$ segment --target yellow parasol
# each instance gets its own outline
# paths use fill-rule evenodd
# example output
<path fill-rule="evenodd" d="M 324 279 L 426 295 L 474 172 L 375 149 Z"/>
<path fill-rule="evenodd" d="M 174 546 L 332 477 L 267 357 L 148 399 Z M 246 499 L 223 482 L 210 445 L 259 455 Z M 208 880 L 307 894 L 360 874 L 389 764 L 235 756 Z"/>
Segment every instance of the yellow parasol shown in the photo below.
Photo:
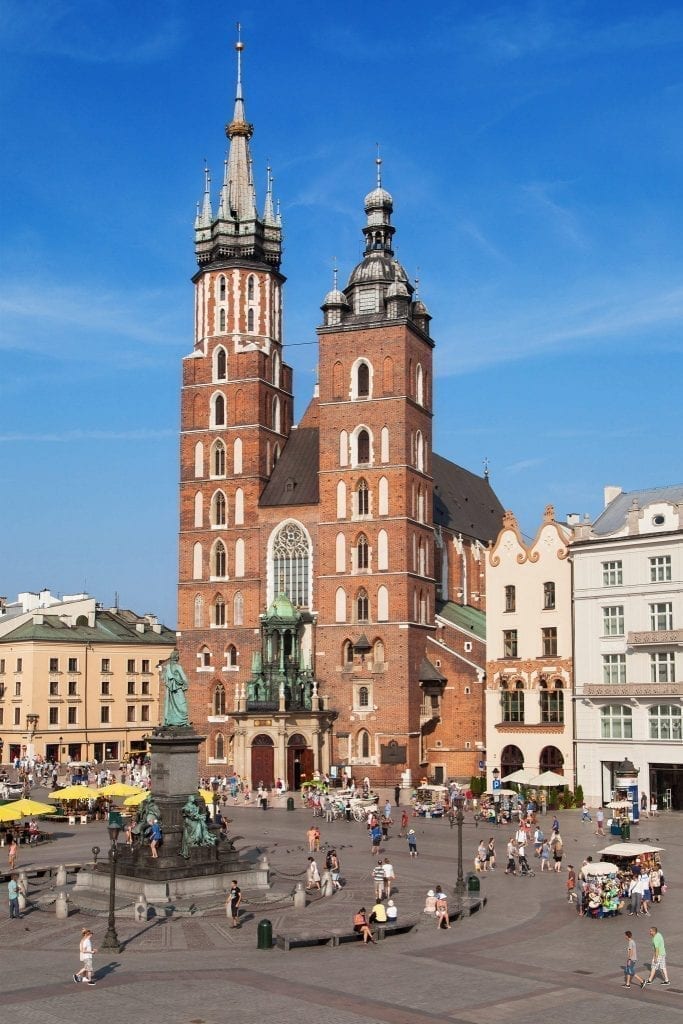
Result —
<path fill-rule="evenodd" d="M 0 807 L 0 821 L 9 821 L 18 819 L 27 816 L 36 816 L 52 814 L 56 811 L 55 807 L 33 800 L 26 798 L 21 799 L 11 802 Z"/>
<path fill-rule="evenodd" d="M 134 794 L 128 797 L 123 801 L 124 806 L 131 807 L 139 806 L 139 805 L 146 797 L 150 795 L 149 791 L 142 791 L 144 792 Z M 208 806 L 212 806 L 214 793 L 204 789 L 199 789 L 198 793 L 204 800 Z"/>
<path fill-rule="evenodd" d="M 136 786 L 132 786 L 121 782 L 116 782 L 100 788 L 96 791 L 98 795 L 108 797 L 126 797 L 138 794 L 146 795 L 147 791 Z"/>
<path fill-rule="evenodd" d="M 49 794 L 48 799 L 58 801 L 70 801 L 85 800 L 97 797 L 99 793 L 97 789 L 79 785 L 72 785 Z"/>

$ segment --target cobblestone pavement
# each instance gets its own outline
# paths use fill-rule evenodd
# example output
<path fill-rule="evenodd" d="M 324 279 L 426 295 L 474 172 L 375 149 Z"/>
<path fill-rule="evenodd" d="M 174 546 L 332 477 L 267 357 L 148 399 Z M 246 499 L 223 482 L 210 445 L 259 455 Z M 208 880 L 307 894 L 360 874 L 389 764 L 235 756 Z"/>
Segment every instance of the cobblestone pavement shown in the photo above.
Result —
<path fill-rule="evenodd" d="M 129 917 L 119 917 L 116 927 L 125 949 L 118 955 L 96 955 L 97 987 L 75 986 L 70 975 L 77 967 L 77 942 L 84 921 L 94 929 L 98 945 L 106 929 L 106 918 L 78 913 L 61 922 L 53 914 L 34 910 L 19 921 L 8 921 L 5 896 L 0 905 L 0 996 L 4 1021 L 46 1024 L 95 1016 L 99 1024 L 144 1016 L 146 1024 L 217 1024 L 236 1013 L 243 1024 L 269 1016 L 284 1024 L 324 1024 L 375 1021 L 390 1024 L 494 1024 L 504 1021 L 516 1024 L 615 1024 L 635 1015 L 651 1024 L 683 1021 L 683 922 L 679 889 L 683 859 L 683 818 L 672 814 L 642 824 L 639 834 L 666 848 L 663 857 L 669 888 L 665 901 L 654 909 L 652 921 L 623 917 L 602 921 L 581 920 L 565 901 L 563 877 L 539 874 L 529 879 L 506 876 L 500 869 L 481 878 L 488 907 L 441 933 L 425 918 L 412 933 L 376 944 L 265 951 L 256 949 L 256 924 L 265 914 L 252 902 L 247 904 L 242 928 L 233 930 L 219 908 L 190 917 L 137 924 Z M 289 890 L 303 874 L 308 854 L 305 838 L 310 812 L 230 808 L 238 847 L 266 851 L 275 872 L 275 894 Z M 417 821 L 419 857 L 410 860 L 404 840 L 395 834 L 385 847 L 397 870 L 396 901 L 401 915 L 421 905 L 426 889 L 441 881 L 449 891 L 454 883 L 456 834 L 444 820 Z M 347 884 L 344 891 L 302 912 L 304 916 L 348 921 L 359 905 L 373 903 L 370 875 L 374 862 L 361 824 L 321 822 L 322 839 L 337 846 Z M 643 991 L 622 989 L 623 929 L 631 927 L 638 942 L 640 967 L 649 962 L 648 924 L 656 923 L 666 938 L 671 987 L 655 984 Z M 92 845 L 107 846 L 105 826 L 96 823 L 75 828 L 58 826 L 63 838 L 34 850 L 21 850 L 20 868 L 89 860 Z M 579 866 L 583 857 L 608 845 L 575 811 L 560 815 L 568 862 Z M 491 831 L 466 822 L 464 844 L 467 870 L 480 835 Z M 508 830 L 493 832 L 502 855 Z M 267 915 L 276 924 L 280 910 Z"/>

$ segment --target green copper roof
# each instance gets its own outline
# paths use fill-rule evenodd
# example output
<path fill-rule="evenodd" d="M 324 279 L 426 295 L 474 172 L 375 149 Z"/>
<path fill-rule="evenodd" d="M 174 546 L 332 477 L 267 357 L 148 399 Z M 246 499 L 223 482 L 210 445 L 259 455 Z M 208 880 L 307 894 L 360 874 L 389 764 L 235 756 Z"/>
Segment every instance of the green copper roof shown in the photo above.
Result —
<path fill-rule="evenodd" d="M 297 620 L 300 616 L 298 612 L 286 594 L 280 593 L 270 606 L 264 617 L 266 620 L 275 618 Z"/>
<path fill-rule="evenodd" d="M 162 625 L 160 632 L 155 632 L 149 623 L 127 610 L 117 611 L 96 611 L 95 626 L 80 624 L 70 626 L 57 616 L 43 612 L 37 613 L 43 616 L 43 623 L 35 623 L 33 618 L 4 635 L 1 642 L 32 641 L 55 643 L 96 643 L 115 644 L 164 645 L 175 646 L 176 640 L 175 632 Z M 135 624 L 139 622 L 144 622 L 144 632 L 138 631 Z"/>
<path fill-rule="evenodd" d="M 486 620 L 485 613 L 470 606 L 463 606 L 449 601 L 438 605 L 436 610 L 439 615 L 456 626 L 473 634 L 483 642 L 486 638 Z"/>

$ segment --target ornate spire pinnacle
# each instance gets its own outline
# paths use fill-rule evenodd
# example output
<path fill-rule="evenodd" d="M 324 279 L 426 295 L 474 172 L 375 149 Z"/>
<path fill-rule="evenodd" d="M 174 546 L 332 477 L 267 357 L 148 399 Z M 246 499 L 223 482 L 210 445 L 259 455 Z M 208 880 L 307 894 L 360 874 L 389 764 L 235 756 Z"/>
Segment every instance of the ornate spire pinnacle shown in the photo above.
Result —
<path fill-rule="evenodd" d="M 267 180 L 266 195 L 264 207 L 264 223 L 272 225 L 276 223 L 275 216 L 272 191 L 273 183 L 272 169 L 268 163 L 267 170 Z"/>
<path fill-rule="evenodd" d="M 203 202 L 200 218 L 200 227 L 210 227 L 212 220 L 212 213 L 210 193 L 211 179 L 210 170 L 205 160 L 204 172 L 205 184 Z"/>
<path fill-rule="evenodd" d="M 236 220 L 241 221 L 256 220 L 256 214 L 251 169 L 251 158 L 249 148 L 249 141 L 253 134 L 253 127 L 246 119 L 242 88 L 242 65 L 241 60 L 244 44 L 239 37 L 235 47 L 237 54 L 237 85 L 233 119 L 226 127 L 225 131 L 230 143 L 227 172 L 228 198 L 229 211 Z M 241 29 L 238 22 L 238 34 Z"/>
<path fill-rule="evenodd" d="M 267 189 L 263 219 L 258 214 L 251 153 L 249 144 L 254 128 L 246 119 L 242 78 L 242 56 L 244 49 L 239 22 L 237 26 L 238 37 L 235 47 L 237 58 L 235 100 L 232 120 L 225 127 L 228 149 L 215 219 L 212 213 L 210 195 L 210 177 L 206 168 L 204 200 L 195 223 L 195 249 L 199 265 L 204 267 L 213 262 L 238 258 L 279 268 L 282 252 L 282 237 L 280 217 L 273 209 L 273 179 L 269 165 Z"/>
<path fill-rule="evenodd" d="M 377 168 L 377 188 L 382 189 L 381 172 L 382 159 L 380 155 L 380 145 L 378 141 L 376 144 L 377 151 L 377 155 L 375 161 Z"/>

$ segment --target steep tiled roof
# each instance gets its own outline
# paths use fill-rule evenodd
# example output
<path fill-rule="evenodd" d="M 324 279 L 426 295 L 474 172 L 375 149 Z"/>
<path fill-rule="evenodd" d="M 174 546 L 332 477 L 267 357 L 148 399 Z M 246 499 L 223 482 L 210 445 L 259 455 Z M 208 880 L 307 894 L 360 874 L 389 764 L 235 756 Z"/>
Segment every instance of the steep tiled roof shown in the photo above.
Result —
<path fill-rule="evenodd" d="M 319 431 L 315 428 L 300 428 L 292 431 L 260 499 L 260 506 L 289 506 L 318 504 L 319 500 L 318 475 L 319 465 Z"/>
<path fill-rule="evenodd" d="M 621 493 L 608 505 L 593 525 L 593 533 L 597 535 L 607 535 L 619 530 L 624 526 L 628 512 L 635 500 L 640 510 L 653 503 L 668 502 L 675 505 L 683 504 L 683 484 L 669 486 Z"/>
<path fill-rule="evenodd" d="M 501 528 L 504 509 L 487 479 L 476 475 L 434 453 L 432 459 L 434 486 L 433 504 L 434 526 L 440 525 L 462 535 L 488 543 L 496 538 Z"/>

